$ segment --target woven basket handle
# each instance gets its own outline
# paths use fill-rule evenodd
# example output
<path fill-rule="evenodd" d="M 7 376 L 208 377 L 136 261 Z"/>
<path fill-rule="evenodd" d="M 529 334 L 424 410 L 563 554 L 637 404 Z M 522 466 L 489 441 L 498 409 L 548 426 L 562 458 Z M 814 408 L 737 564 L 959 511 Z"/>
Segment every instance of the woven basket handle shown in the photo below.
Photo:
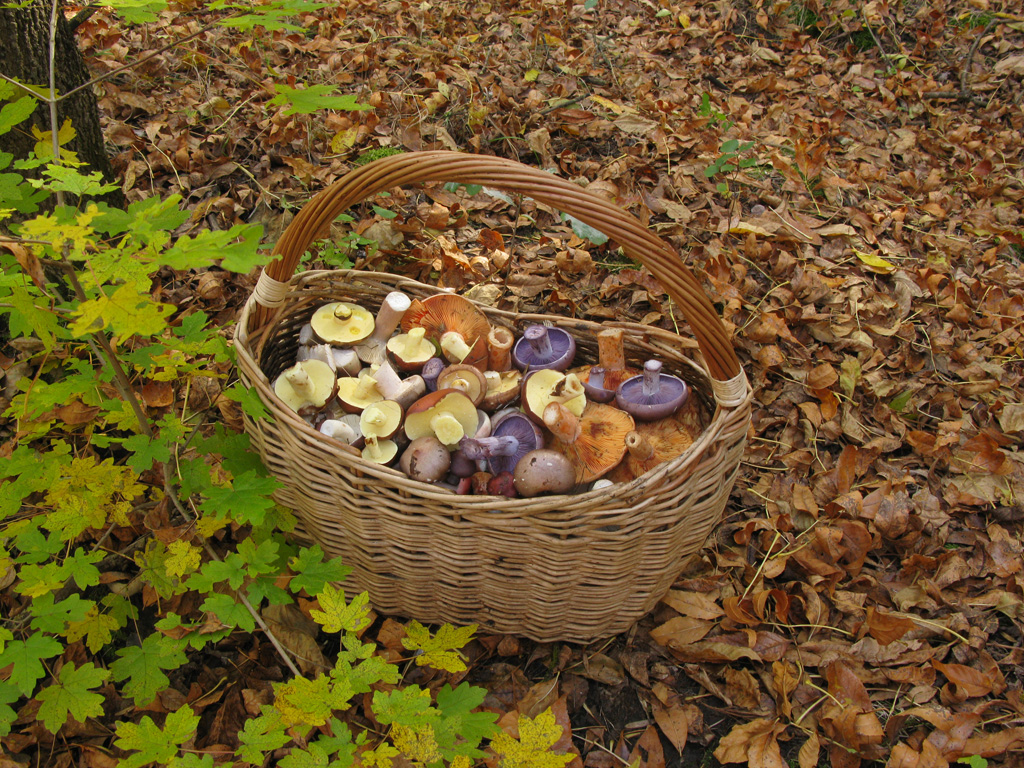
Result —
<path fill-rule="evenodd" d="M 265 269 L 250 301 L 256 301 L 250 327 L 257 327 L 268 317 L 267 309 L 282 301 L 285 283 L 291 278 L 308 246 L 346 209 L 376 193 L 399 186 L 427 182 L 450 182 L 481 185 L 526 195 L 577 218 L 615 240 L 629 256 L 643 264 L 664 287 L 688 320 L 715 383 L 716 397 L 721 405 L 738 405 L 746 395 L 747 383 L 734 349 L 715 310 L 696 278 L 671 248 L 626 211 L 561 178 L 516 162 L 496 157 L 444 151 L 427 151 L 388 156 L 353 170 L 316 195 L 293 219 L 273 249 L 274 259 Z"/>

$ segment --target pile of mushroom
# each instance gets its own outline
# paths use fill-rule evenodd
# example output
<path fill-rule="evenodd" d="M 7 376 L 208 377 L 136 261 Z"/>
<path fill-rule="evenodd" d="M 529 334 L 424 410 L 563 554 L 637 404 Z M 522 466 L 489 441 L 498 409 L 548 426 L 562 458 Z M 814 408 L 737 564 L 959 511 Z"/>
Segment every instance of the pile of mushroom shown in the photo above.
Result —
<path fill-rule="evenodd" d="M 664 372 L 660 360 L 647 360 L 641 370 L 627 365 L 621 328 L 604 329 L 597 334 L 598 364 L 574 367 L 577 340 L 564 329 L 537 324 L 527 325 L 517 339 L 510 327 L 493 326 L 473 302 L 454 294 L 438 294 L 419 301 L 396 291 L 386 296 L 376 316 L 357 304 L 341 301 L 320 306 L 299 333 L 296 363 L 282 371 L 272 384 L 277 397 L 329 440 L 344 444 L 368 462 L 395 467 L 414 481 L 438 485 L 458 492 L 512 497 L 584 492 L 594 487 L 629 481 L 684 453 L 702 429 L 701 415 L 684 380 Z"/>

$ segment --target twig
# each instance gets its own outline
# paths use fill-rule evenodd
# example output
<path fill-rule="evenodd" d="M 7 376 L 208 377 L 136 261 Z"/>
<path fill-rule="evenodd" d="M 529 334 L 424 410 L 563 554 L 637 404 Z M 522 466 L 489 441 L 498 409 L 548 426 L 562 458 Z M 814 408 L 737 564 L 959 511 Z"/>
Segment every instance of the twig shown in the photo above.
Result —
<path fill-rule="evenodd" d="M 601 42 L 597 36 L 596 32 L 592 32 L 592 37 L 596 50 L 600 53 L 603 60 L 616 87 L 620 87 L 620 83 L 617 76 L 614 68 Z"/>
<path fill-rule="evenodd" d="M 988 102 L 982 97 L 975 95 L 968 81 L 975 56 L 985 36 L 998 24 L 1004 21 L 994 17 L 987 24 L 980 34 L 974 40 L 970 48 L 963 67 L 961 71 L 959 91 L 934 91 L 921 93 L 924 99 L 952 99 L 960 101 L 968 101 L 976 105 L 983 106 Z"/>

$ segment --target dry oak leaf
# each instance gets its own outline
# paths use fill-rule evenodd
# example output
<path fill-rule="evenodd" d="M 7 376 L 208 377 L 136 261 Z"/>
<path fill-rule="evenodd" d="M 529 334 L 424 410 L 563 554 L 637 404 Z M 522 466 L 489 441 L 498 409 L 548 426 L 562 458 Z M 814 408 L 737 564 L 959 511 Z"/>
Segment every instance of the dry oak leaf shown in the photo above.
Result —
<path fill-rule="evenodd" d="M 747 763 L 750 768 L 786 768 L 786 764 L 782 757 L 777 737 L 785 731 L 786 726 L 778 720 L 760 718 L 750 722 L 736 725 L 721 741 L 714 752 L 714 757 L 721 763 Z"/>

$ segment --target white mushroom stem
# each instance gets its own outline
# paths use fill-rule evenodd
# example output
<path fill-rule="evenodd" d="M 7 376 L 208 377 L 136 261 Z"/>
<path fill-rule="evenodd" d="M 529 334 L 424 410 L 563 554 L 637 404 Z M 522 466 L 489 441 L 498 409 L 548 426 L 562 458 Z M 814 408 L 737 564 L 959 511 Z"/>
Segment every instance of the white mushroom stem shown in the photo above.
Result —
<path fill-rule="evenodd" d="M 657 360 L 647 360 L 644 366 L 641 390 L 644 396 L 655 396 L 659 393 L 660 387 L 660 372 L 663 364 Z"/>
<path fill-rule="evenodd" d="M 398 335 L 392 344 L 392 349 L 397 356 L 402 359 L 408 359 L 416 355 L 423 346 L 425 337 L 426 330 L 421 327 L 413 327 L 407 333 Z"/>
<path fill-rule="evenodd" d="M 630 431 L 625 438 L 625 445 L 631 457 L 638 461 L 647 461 L 654 455 L 654 448 L 650 441 L 646 439 L 638 431 Z"/>
<path fill-rule="evenodd" d="M 615 482 L 606 478 L 601 478 L 596 480 L 591 487 L 591 490 L 599 490 L 610 487 L 615 485 Z"/>
<path fill-rule="evenodd" d="M 493 326 L 487 337 L 488 353 L 488 371 L 503 372 L 510 370 L 512 366 L 511 350 L 514 342 L 514 337 L 511 331 L 501 326 Z"/>
<path fill-rule="evenodd" d="M 447 446 L 451 446 L 455 445 L 465 436 L 465 432 L 461 423 L 455 416 L 448 412 L 444 411 L 440 411 L 431 417 L 430 422 L 430 427 L 440 442 Z"/>
<path fill-rule="evenodd" d="M 379 394 L 379 395 L 384 396 L 379 387 L 378 382 L 373 375 L 366 374 L 360 376 L 355 391 L 355 396 L 357 399 L 364 400 Z"/>
<path fill-rule="evenodd" d="M 375 330 L 368 339 L 381 344 L 385 344 L 399 324 L 402 318 L 411 305 L 411 299 L 403 293 L 398 291 L 394 291 L 387 294 L 376 317 L 375 324 Z"/>
<path fill-rule="evenodd" d="M 308 397 L 312 395 L 314 390 L 314 385 L 309 375 L 302 367 L 287 369 L 283 375 L 286 380 L 295 392 Z"/>
<path fill-rule="evenodd" d="M 330 438 L 344 443 L 351 444 L 360 436 L 347 422 L 335 419 L 327 419 L 320 426 L 320 432 Z"/>
<path fill-rule="evenodd" d="M 316 343 L 316 339 L 312 327 L 309 323 L 305 323 L 300 329 L 298 337 L 298 342 L 300 346 L 308 346 Z"/>
<path fill-rule="evenodd" d="M 366 436 L 365 455 L 372 461 L 380 462 L 385 455 L 381 448 L 380 441 L 378 437 L 374 435 Z"/>
<path fill-rule="evenodd" d="M 449 331 L 442 334 L 439 341 L 442 352 L 446 358 L 451 362 L 460 363 L 468 356 L 472 348 L 466 341 L 462 335 L 454 331 Z"/>
<path fill-rule="evenodd" d="M 337 373 L 341 375 L 356 376 L 361 368 L 361 362 L 358 356 L 354 350 L 347 348 L 340 348 L 330 347 L 333 365 Z"/>
<path fill-rule="evenodd" d="M 402 380 L 387 360 L 384 360 L 372 377 L 376 382 L 376 387 L 386 400 L 392 400 L 398 402 L 404 410 L 426 392 L 426 384 L 421 375 L 414 375 Z"/>
<path fill-rule="evenodd" d="M 545 408 L 543 414 L 543 422 L 556 438 L 563 443 L 574 443 L 579 439 L 582 433 L 582 426 L 579 418 L 559 402 L 551 402 Z"/>

